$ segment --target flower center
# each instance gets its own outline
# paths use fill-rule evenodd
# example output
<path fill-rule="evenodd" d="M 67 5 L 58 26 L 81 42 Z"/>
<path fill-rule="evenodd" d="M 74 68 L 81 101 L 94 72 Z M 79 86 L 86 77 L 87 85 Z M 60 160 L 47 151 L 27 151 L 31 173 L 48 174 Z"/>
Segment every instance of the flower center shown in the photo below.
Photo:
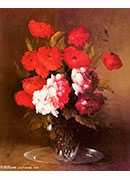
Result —
<path fill-rule="evenodd" d="M 48 54 L 48 58 L 51 59 L 52 57 L 52 55 L 50 54 Z"/>
<path fill-rule="evenodd" d="M 72 58 L 75 63 L 77 61 L 77 57 L 75 56 L 72 57 Z"/>

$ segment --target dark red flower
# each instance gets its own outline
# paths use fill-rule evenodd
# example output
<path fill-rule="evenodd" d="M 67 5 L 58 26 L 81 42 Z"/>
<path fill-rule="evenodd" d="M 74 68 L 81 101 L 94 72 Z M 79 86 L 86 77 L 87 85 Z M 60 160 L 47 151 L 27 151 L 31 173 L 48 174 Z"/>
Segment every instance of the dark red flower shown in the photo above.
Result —
<path fill-rule="evenodd" d="M 27 78 L 22 81 L 22 84 L 24 91 L 30 95 L 33 95 L 33 92 L 42 88 L 45 83 L 45 81 L 42 77 L 38 76 L 34 76 L 34 77 Z"/>
<path fill-rule="evenodd" d="M 65 48 L 64 53 L 64 59 L 66 63 L 69 67 L 69 68 L 73 69 L 74 68 L 79 68 L 83 66 L 84 66 L 84 67 L 89 65 L 91 62 L 91 61 L 88 55 L 84 52 L 76 49 L 77 48 L 71 47 L 67 47 L 69 48 Z"/>
<path fill-rule="evenodd" d="M 85 27 L 76 27 L 78 28 L 74 28 L 69 34 L 68 39 L 68 44 L 73 45 L 77 47 L 82 47 L 86 44 L 84 43 L 87 42 L 89 40 L 90 36 L 90 34 Z"/>
<path fill-rule="evenodd" d="M 15 100 L 17 104 L 18 105 L 27 107 L 33 109 L 34 107 L 34 105 L 32 103 L 32 96 L 31 96 L 28 94 L 23 90 L 19 91 L 15 94 Z"/>
<path fill-rule="evenodd" d="M 38 59 L 39 63 L 43 65 L 47 69 L 50 71 L 57 70 L 59 67 L 60 69 L 62 59 L 60 50 L 57 48 L 52 48 L 42 47 L 38 49 L 38 52 L 37 56 L 38 54 Z"/>
<path fill-rule="evenodd" d="M 23 65 L 25 70 L 30 71 L 34 70 L 35 66 L 35 53 L 37 52 L 26 51 L 23 56 L 21 60 L 22 65 Z"/>
<path fill-rule="evenodd" d="M 117 55 L 113 53 L 105 52 L 103 55 L 103 62 L 105 66 L 106 66 L 108 70 L 112 70 L 121 68 L 123 64 L 122 63 L 122 62 L 118 55 Z"/>
<path fill-rule="evenodd" d="M 54 32 L 54 30 L 52 26 L 43 22 L 38 22 L 34 20 L 30 20 L 28 24 L 28 26 L 29 30 L 32 35 L 32 36 L 36 37 L 45 38 L 43 37 L 48 37 L 49 38 Z"/>
<path fill-rule="evenodd" d="M 87 96 L 84 95 L 79 97 L 79 98 L 75 105 L 76 109 L 78 110 L 81 115 L 92 115 L 99 111 L 104 103 L 104 96 L 100 93 L 94 93 L 94 94 Z"/>

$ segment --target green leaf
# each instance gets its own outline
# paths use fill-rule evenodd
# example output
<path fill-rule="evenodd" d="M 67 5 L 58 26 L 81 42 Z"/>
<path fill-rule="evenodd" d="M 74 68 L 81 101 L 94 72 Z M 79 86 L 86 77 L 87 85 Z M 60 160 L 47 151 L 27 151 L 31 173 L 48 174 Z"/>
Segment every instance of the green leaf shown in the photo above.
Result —
<path fill-rule="evenodd" d="M 49 43 L 50 47 L 57 47 L 61 49 L 64 49 L 65 45 L 64 32 L 60 31 L 56 32 L 50 39 L 50 42 Z"/>
<path fill-rule="evenodd" d="M 53 116 L 49 114 L 50 115 L 46 115 L 36 114 L 36 112 L 31 110 L 28 110 L 25 114 L 23 118 L 26 120 L 29 127 L 31 131 L 32 131 L 36 130 L 40 128 L 44 128 L 46 129 L 48 125 L 48 124 L 52 124 L 56 122 L 54 121 L 58 120 Z"/>
<path fill-rule="evenodd" d="M 62 50 L 64 50 L 64 49 L 66 46 L 65 41 L 65 37 L 64 36 L 57 42 L 56 47 Z"/>
<path fill-rule="evenodd" d="M 98 123 L 99 122 L 94 119 L 88 117 L 77 115 L 76 114 L 75 119 L 76 121 L 82 125 L 83 125 L 90 128 L 95 129 L 96 129 L 96 126 Z"/>
<path fill-rule="evenodd" d="M 33 48 L 31 40 L 28 38 L 26 38 L 25 42 L 28 50 L 31 51 L 33 51 Z"/>
<path fill-rule="evenodd" d="M 20 64 L 15 61 L 14 63 L 15 69 L 16 67 L 16 72 L 19 78 L 22 79 L 26 77 L 29 77 L 31 75 L 30 72 L 25 71 L 21 65 L 22 64 Z"/>
<path fill-rule="evenodd" d="M 93 58 L 95 55 L 94 47 L 92 45 L 90 48 L 90 52 L 88 54 L 91 59 L 93 59 Z"/>
<path fill-rule="evenodd" d="M 82 116 L 77 113 L 78 112 L 73 109 L 69 109 L 67 108 L 63 110 L 63 114 L 66 119 L 68 120 L 72 118 L 76 119 L 74 120 L 76 121 L 82 125 L 90 128 L 96 129 L 96 125 L 98 124 L 98 121 L 95 119 L 91 117 L 86 116 Z"/>
<path fill-rule="evenodd" d="M 87 43 L 89 42 L 87 42 L 84 47 L 84 51 L 87 53 L 89 53 L 92 45 L 92 42 Z"/>

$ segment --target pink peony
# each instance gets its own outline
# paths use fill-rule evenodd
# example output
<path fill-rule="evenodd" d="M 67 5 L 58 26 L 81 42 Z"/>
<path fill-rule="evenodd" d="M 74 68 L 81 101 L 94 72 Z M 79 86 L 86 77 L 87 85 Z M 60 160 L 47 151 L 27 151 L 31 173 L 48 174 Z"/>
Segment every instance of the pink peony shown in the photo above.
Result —
<path fill-rule="evenodd" d="M 51 75 L 51 78 L 48 78 L 47 81 L 46 85 L 40 90 L 34 92 L 33 97 L 33 103 L 35 106 L 37 114 L 38 112 L 42 114 L 43 115 L 49 114 L 50 113 L 57 117 L 58 116 L 58 112 L 57 109 L 63 109 L 66 103 L 68 103 L 69 99 L 69 94 L 71 90 L 69 86 L 69 85 L 68 81 L 64 78 L 64 75 L 59 74 L 55 75 L 57 76 Z"/>

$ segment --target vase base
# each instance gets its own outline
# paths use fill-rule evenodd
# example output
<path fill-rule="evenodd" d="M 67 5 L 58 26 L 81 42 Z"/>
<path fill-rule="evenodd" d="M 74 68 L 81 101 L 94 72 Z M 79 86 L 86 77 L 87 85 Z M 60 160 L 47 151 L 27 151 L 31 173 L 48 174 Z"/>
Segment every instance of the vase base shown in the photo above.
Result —
<path fill-rule="evenodd" d="M 57 156 L 56 154 L 51 147 L 44 147 L 42 148 L 38 148 L 31 151 L 26 152 L 25 151 L 24 156 L 26 159 L 41 163 L 48 164 L 61 164 L 61 161 L 59 161 Z M 94 149 L 83 147 L 81 148 L 79 148 L 79 149 L 76 156 L 72 161 L 67 162 L 65 163 L 76 164 L 85 164 L 92 163 L 102 160 L 104 157 L 103 153 L 100 152 Z"/>

